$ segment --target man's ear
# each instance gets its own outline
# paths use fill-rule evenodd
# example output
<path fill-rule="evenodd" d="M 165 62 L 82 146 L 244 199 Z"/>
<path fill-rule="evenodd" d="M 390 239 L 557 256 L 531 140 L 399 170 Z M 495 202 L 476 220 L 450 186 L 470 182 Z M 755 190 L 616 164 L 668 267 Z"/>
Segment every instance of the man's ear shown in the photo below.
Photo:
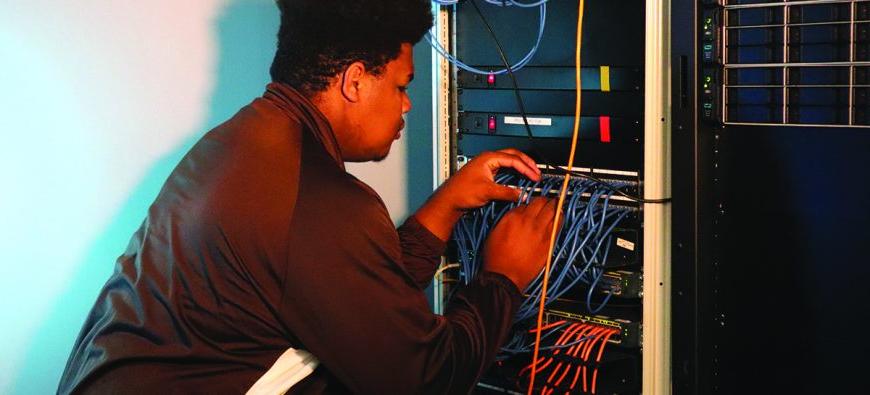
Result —
<path fill-rule="evenodd" d="M 354 104 L 360 100 L 360 91 L 365 82 L 364 79 L 367 73 L 366 68 L 362 62 L 357 61 L 349 65 L 342 74 L 341 85 L 341 91 L 344 98 Z"/>

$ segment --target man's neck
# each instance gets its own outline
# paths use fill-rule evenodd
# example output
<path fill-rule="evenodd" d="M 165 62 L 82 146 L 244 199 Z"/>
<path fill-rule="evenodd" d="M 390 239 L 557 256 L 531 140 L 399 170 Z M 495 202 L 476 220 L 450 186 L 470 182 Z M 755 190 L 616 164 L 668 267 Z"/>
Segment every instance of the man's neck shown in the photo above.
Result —
<path fill-rule="evenodd" d="M 344 155 L 351 154 L 345 151 L 346 147 L 353 145 L 349 142 L 353 137 L 350 132 L 353 130 L 343 98 L 339 92 L 336 92 L 331 88 L 317 94 L 310 98 L 311 101 L 315 106 L 325 117 L 329 122 L 337 142 Z"/>

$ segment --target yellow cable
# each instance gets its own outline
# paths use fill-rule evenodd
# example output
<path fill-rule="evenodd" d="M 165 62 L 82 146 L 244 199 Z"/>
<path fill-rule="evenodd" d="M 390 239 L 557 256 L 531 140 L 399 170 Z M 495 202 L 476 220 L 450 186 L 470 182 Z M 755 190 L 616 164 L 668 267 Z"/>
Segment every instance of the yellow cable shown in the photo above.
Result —
<path fill-rule="evenodd" d="M 570 173 L 566 173 L 559 195 L 555 218 L 551 233 L 547 261 L 545 266 L 537 321 L 537 325 L 532 362 L 528 395 L 532 395 L 537 368 L 541 335 L 541 330 L 549 277 L 552 263 L 554 249 L 562 213 L 562 208 L 565 198 L 570 177 Z M 582 32 L 584 8 L 584 0 L 579 0 L 576 38 L 575 63 L 575 79 L 576 87 L 575 116 L 571 148 L 567 164 L 570 168 L 573 164 L 580 127 L 581 115 L 581 60 Z"/>

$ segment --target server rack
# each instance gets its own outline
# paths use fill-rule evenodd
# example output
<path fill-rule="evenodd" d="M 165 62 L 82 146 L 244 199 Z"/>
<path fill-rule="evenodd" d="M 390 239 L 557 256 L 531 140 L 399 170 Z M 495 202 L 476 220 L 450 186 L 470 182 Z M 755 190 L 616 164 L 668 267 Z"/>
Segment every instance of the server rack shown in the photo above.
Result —
<path fill-rule="evenodd" d="M 870 323 L 870 310 L 861 305 L 870 294 L 863 285 L 870 277 L 864 245 L 870 240 L 868 229 L 870 190 L 864 180 L 870 164 L 870 129 L 867 120 L 867 60 L 870 1 L 674 0 L 672 58 L 674 176 L 673 181 L 673 368 L 675 393 L 865 393 L 867 385 L 862 373 L 869 347 L 852 335 Z"/>
<path fill-rule="evenodd" d="M 575 22 L 577 15 L 577 1 L 548 1 L 547 28 L 533 61 L 515 74 L 536 139 L 526 137 L 508 76 L 481 76 L 459 70 L 440 57 L 433 56 L 434 119 L 437 183 L 443 181 L 467 159 L 483 151 L 513 147 L 529 152 L 539 161 L 548 160 L 605 178 L 635 182 L 634 193 L 650 200 L 670 197 L 670 112 L 669 1 L 626 0 L 621 2 L 586 0 L 583 52 L 583 101 L 578 152 L 574 163 L 566 163 L 573 119 Z M 548 307 L 546 316 L 613 326 L 623 325 L 634 338 L 614 348 L 616 357 L 601 366 L 602 385 L 598 393 L 667 393 L 671 385 L 670 324 L 670 206 L 666 204 L 634 204 L 635 216 L 621 234 L 622 246 L 613 266 L 642 279 L 640 298 L 622 302 L 629 308 L 604 310 L 606 314 L 589 315 L 571 304 L 571 300 Z M 435 36 L 463 61 L 480 68 L 497 69 L 503 67 L 477 14 L 467 3 L 460 2 L 455 7 L 438 7 Z M 483 9 L 511 59 L 520 58 L 534 41 L 536 11 L 504 7 Z M 504 377 L 513 373 L 510 359 L 484 375 L 478 390 L 526 392 Z M 436 311 L 449 293 L 448 284 L 435 279 Z"/>
<path fill-rule="evenodd" d="M 870 295 L 864 285 L 870 278 L 870 265 L 864 248 L 870 241 L 870 190 L 865 173 L 870 166 L 870 129 L 868 125 L 870 0 L 675 0 L 671 1 L 619 2 L 623 9 L 598 15 L 598 22 L 622 27 L 642 25 L 643 35 L 632 40 L 644 43 L 640 80 L 611 63 L 614 84 L 640 82 L 643 95 L 639 146 L 622 150 L 593 143 L 594 133 L 588 133 L 586 151 L 580 151 L 580 166 L 637 172 L 645 198 L 672 196 L 672 205 L 642 207 L 643 329 L 639 387 L 625 392 L 698 394 L 715 393 L 864 393 L 863 358 L 870 350 L 861 337 L 870 320 L 870 310 L 862 305 Z M 474 134 L 474 116 L 505 116 L 496 108 L 475 108 L 475 96 L 486 95 L 475 82 L 436 58 L 435 115 L 439 182 L 456 169 L 458 157 L 492 147 L 489 131 Z M 482 55 L 464 28 L 475 23 L 461 10 L 439 9 L 438 38 L 463 56 Z M 541 64 L 528 70 L 530 88 L 556 91 L 560 64 Z M 587 86 L 592 113 L 612 107 L 593 86 Z M 588 55 L 583 79 L 600 79 L 603 63 Z M 551 92 L 538 103 L 559 102 L 565 93 Z M 565 150 L 553 141 L 532 148 L 553 151 Z M 522 28 L 503 33 L 521 42 Z M 517 132 L 497 125 L 496 134 Z M 631 50 L 626 46 L 599 51 Z"/>

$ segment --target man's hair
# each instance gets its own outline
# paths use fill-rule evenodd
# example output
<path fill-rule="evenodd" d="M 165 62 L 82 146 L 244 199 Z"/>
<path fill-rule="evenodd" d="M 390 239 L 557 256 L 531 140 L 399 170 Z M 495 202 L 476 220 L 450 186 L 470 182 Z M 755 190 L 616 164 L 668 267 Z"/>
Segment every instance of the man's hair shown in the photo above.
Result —
<path fill-rule="evenodd" d="M 326 89 L 332 79 L 353 62 L 359 61 L 364 64 L 368 72 L 377 75 L 383 72 L 384 65 L 397 57 L 403 43 L 416 44 L 432 25 L 431 0 L 276 0 L 282 16 L 278 37 L 278 48 L 270 70 L 272 80 L 292 86 L 308 97 Z"/>

